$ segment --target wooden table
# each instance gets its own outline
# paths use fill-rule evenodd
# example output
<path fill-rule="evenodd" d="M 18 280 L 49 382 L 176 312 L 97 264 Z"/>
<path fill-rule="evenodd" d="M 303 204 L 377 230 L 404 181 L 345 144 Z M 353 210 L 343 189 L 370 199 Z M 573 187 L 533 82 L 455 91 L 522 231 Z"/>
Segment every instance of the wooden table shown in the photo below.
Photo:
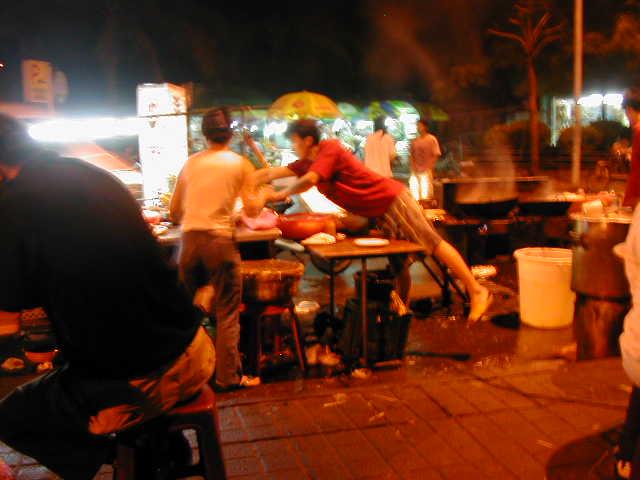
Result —
<path fill-rule="evenodd" d="M 274 228 L 262 230 L 252 230 L 246 227 L 237 227 L 235 233 L 235 240 L 240 243 L 271 241 L 281 238 L 282 234 L 278 228 Z M 181 231 L 179 227 L 172 227 L 165 233 L 156 237 L 157 241 L 164 246 L 175 246 L 179 243 L 181 235 Z"/>
<path fill-rule="evenodd" d="M 352 239 L 348 238 L 335 244 L 327 245 L 308 245 L 306 250 L 329 261 L 330 265 L 330 314 L 333 319 L 335 308 L 335 282 L 333 270 L 333 263 L 337 260 L 361 258 L 362 268 L 360 285 L 361 291 L 360 297 L 363 344 L 363 356 L 362 363 L 365 368 L 368 364 L 368 333 L 367 310 L 367 267 L 366 262 L 367 258 L 383 257 L 400 254 L 407 254 L 423 252 L 425 247 L 415 243 L 403 240 L 390 240 L 388 245 L 377 247 L 362 247 L 355 244 Z"/>

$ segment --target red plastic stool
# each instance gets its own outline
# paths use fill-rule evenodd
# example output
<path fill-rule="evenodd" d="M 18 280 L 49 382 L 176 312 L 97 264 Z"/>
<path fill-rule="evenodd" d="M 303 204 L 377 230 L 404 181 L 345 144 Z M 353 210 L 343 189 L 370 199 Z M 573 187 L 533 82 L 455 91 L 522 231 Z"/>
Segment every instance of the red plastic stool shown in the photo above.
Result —
<path fill-rule="evenodd" d="M 115 480 L 172 479 L 193 476 L 202 476 L 205 480 L 226 479 L 224 464 L 219 438 L 218 421 L 214 391 L 206 384 L 194 399 L 181 403 L 162 416 L 116 435 L 116 456 L 113 466 Z M 192 465 L 175 465 L 168 460 L 169 444 L 169 434 L 192 430 L 196 432 L 198 448 L 198 462 Z M 139 449 L 142 445 L 147 449 L 148 457 L 145 462 L 139 462 Z"/>
<path fill-rule="evenodd" d="M 243 304 L 241 311 L 244 315 L 244 325 L 248 327 L 249 344 L 246 348 L 245 354 L 247 358 L 248 370 L 253 374 L 260 376 L 260 360 L 262 352 L 262 324 L 270 318 L 275 318 L 279 321 L 283 314 L 288 313 L 291 315 L 291 321 L 293 337 L 299 366 L 304 376 L 306 372 L 306 359 L 301 338 L 301 328 L 299 320 L 295 312 L 293 304 L 289 305 L 279 305 L 267 304 L 261 305 L 253 304 L 249 305 Z"/>

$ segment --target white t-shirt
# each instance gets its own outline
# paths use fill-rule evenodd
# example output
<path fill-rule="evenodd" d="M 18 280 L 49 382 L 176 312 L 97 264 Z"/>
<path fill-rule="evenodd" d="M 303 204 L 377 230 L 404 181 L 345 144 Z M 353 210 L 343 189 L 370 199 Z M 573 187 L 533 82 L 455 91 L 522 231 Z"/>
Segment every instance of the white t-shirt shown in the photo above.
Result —
<path fill-rule="evenodd" d="M 418 174 L 424 173 L 433 170 L 438 159 L 441 155 L 439 144 L 435 136 L 431 134 L 427 134 L 417 138 L 411 143 L 411 167 L 414 172 Z"/>
<path fill-rule="evenodd" d="M 182 184 L 183 189 L 182 204 L 182 231 L 214 231 L 218 234 L 230 236 L 234 229 L 233 215 L 236 203 L 246 185 L 253 170 L 252 165 L 243 157 L 229 150 L 213 152 L 209 150 L 205 150 L 190 157 L 183 168 L 179 180 Z"/>
<path fill-rule="evenodd" d="M 625 256 L 624 260 L 626 276 L 629 282 L 632 303 L 631 307 L 624 320 L 624 330 L 620 337 L 620 344 L 623 361 L 626 370 L 631 379 L 636 385 L 640 385 L 640 373 L 637 369 L 640 359 L 640 208 L 636 208 L 634 212 L 633 217 L 625 243 Z"/>
<path fill-rule="evenodd" d="M 391 161 L 396 155 L 395 142 L 391 136 L 379 130 L 368 136 L 366 142 L 364 151 L 365 155 L 364 164 L 370 169 L 383 176 L 388 178 L 392 177 L 391 165 Z"/>

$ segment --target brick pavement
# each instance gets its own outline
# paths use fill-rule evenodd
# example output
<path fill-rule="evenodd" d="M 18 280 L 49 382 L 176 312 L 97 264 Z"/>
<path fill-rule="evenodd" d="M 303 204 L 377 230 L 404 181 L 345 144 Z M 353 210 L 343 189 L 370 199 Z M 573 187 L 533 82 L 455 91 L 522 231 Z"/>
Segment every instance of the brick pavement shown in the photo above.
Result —
<path fill-rule="evenodd" d="M 455 367 L 447 375 L 413 376 L 408 372 L 378 372 L 367 381 L 340 381 L 308 380 L 263 386 L 248 392 L 222 395 L 218 398 L 223 448 L 228 474 L 231 479 L 512 479 L 544 479 L 551 461 L 556 478 L 583 478 L 572 474 L 588 471 L 594 460 L 608 448 L 596 435 L 591 441 L 588 437 L 619 425 L 623 419 L 627 391 L 618 358 L 580 363 L 557 361 L 535 362 L 503 369 L 477 371 L 466 365 Z M 32 460 L 1 445 L 0 455 L 13 469 L 18 480 L 56 478 Z M 110 477 L 106 468 L 97 476 L 101 480 Z"/>
<path fill-rule="evenodd" d="M 522 366 L 493 375 L 461 376 L 451 379 L 393 381 L 389 384 L 376 380 L 335 389 L 328 393 L 305 392 L 269 399 L 258 393 L 238 398 L 221 397 L 222 438 L 229 476 L 234 479 L 293 478 L 363 479 L 367 478 L 410 479 L 494 479 L 499 478 L 544 479 L 553 456 L 566 445 L 576 441 L 575 453 L 566 452 L 564 466 L 557 458 L 555 468 L 563 468 L 562 474 L 587 471 L 596 451 L 601 456 L 606 449 L 602 442 L 590 441 L 588 437 L 616 426 L 623 420 L 626 395 L 618 358 L 577 364 L 548 362 L 529 371 Z M 580 398 L 567 379 L 580 376 L 587 382 L 590 375 L 599 378 L 608 371 L 608 384 L 591 390 L 589 397 L 579 388 Z"/>

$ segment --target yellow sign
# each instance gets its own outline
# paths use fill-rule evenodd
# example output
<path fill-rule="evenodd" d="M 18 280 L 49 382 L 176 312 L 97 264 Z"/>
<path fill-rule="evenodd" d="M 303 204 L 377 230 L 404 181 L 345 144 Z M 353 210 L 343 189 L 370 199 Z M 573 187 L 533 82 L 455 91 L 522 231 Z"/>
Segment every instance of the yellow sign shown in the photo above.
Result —
<path fill-rule="evenodd" d="M 50 63 L 44 61 L 32 60 L 23 60 L 22 65 L 23 84 L 24 98 L 26 102 L 41 103 L 46 103 L 53 106 L 53 81 L 52 68 Z"/>

